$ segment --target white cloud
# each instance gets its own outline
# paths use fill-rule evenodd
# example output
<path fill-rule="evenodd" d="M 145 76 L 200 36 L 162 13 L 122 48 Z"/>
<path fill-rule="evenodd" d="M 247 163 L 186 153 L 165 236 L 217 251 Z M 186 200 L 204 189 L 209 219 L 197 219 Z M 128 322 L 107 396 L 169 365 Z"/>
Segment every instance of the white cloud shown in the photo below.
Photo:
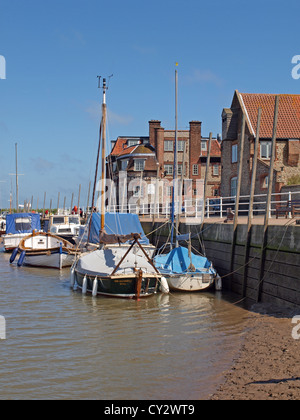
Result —
<path fill-rule="evenodd" d="M 108 114 L 108 121 L 113 124 L 129 125 L 133 120 L 133 117 L 129 115 L 122 115 L 109 111 Z"/>

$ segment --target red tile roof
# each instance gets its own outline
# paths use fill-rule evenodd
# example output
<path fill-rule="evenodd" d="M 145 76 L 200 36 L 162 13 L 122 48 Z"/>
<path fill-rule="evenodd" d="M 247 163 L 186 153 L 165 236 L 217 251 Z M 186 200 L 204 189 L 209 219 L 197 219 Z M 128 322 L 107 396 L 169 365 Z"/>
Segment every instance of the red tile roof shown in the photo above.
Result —
<path fill-rule="evenodd" d="M 258 108 L 262 107 L 262 113 L 260 129 L 260 138 L 271 138 L 273 131 L 273 125 L 275 101 L 275 94 L 257 94 L 241 93 L 237 91 L 238 96 L 242 107 L 245 106 L 248 122 L 248 126 L 251 133 L 255 136 L 256 131 Z M 277 129 L 277 138 L 300 138 L 300 95 L 286 94 L 279 94 L 279 105 Z"/>
<path fill-rule="evenodd" d="M 211 144 L 211 150 L 210 152 L 212 158 L 212 156 L 217 157 L 221 157 L 221 146 L 218 140 L 216 139 L 212 139 Z M 207 151 L 203 150 L 201 150 L 201 155 L 199 156 L 207 156 Z M 208 144 L 208 139 L 207 141 L 207 146 Z M 202 139 L 203 141 L 203 138 Z"/>
<path fill-rule="evenodd" d="M 127 140 L 126 138 L 118 138 L 116 141 L 114 146 L 111 152 L 111 155 L 119 155 L 123 150 L 126 144 Z"/>
<path fill-rule="evenodd" d="M 138 145 L 135 145 L 127 147 L 125 146 L 123 150 L 119 151 L 121 152 L 117 154 L 115 152 L 114 154 L 118 156 L 124 156 L 128 154 L 131 154 L 137 146 Z"/>

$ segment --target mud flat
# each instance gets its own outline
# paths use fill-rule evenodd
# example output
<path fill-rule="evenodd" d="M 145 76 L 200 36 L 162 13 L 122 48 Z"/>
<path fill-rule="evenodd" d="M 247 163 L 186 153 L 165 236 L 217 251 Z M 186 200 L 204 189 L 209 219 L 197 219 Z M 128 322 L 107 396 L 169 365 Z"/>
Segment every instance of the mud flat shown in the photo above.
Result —
<path fill-rule="evenodd" d="M 231 370 L 224 373 L 224 381 L 219 387 L 216 393 L 211 396 L 211 400 L 300 400 L 300 312 L 285 310 L 266 304 L 256 304 L 252 308 L 245 338 L 238 355 Z M 299 314 L 299 320 L 293 317 Z"/>

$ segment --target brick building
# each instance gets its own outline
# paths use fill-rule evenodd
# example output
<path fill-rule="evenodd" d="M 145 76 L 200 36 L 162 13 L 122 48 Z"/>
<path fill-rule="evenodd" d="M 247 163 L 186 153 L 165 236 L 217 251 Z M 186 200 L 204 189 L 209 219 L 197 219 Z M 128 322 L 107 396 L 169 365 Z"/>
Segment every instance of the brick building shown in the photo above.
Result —
<path fill-rule="evenodd" d="M 111 143 L 114 145 L 108 159 L 110 163 L 110 167 L 108 177 L 114 180 L 117 186 L 120 182 L 120 175 L 121 171 L 126 171 L 128 181 L 138 178 L 148 183 L 153 185 L 154 179 L 167 180 L 170 182 L 173 178 L 174 160 L 175 130 L 166 130 L 161 126 L 161 122 L 156 120 L 151 120 L 149 123 L 149 137 L 119 137 Z M 201 122 L 191 120 L 189 130 L 177 130 L 177 158 L 178 178 L 188 179 L 192 180 L 192 194 L 194 198 L 197 194 L 196 185 L 196 180 L 205 178 L 208 143 L 208 138 L 201 136 Z M 211 145 L 210 169 L 208 176 L 208 196 L 215 196 L 219 195 L 221 179 L 221 151 L 220 142 L 214 138 Z M 143 188 L 137 183 L 136 187 L 132 187 L 128 196 L 136 194 Z M 169 188 L 166 193 L 171 196 L 171 189 Z M 120 203 L 120 196 L 116 199 Z"/>
<path fill-rule="evenodd" d="M 258 108 L 262 107 L 256 181 L 255 188 L 255 194 L 263 194 L 267 192 L 269 167 L 270 162 L 275 100 L 275 94 L 255 94 L 241 93 L 236 90 L 230 108 L 224 108 L 222 114 L 222 170 L 221 193 L 223 197 L 233 196 L 236 194 L 239 151 L 241 135 L 242 116 L 244 111 L 246 119 L 245 137 L 241 191 L 241 195 L 249 195 L 250 189 L 257 121 Z M 273 192 L 280 193 L 283 186 L 295 182 L 300 174 L 300 162 L 299 158 L 300 146 L 300 95 L 280 94 L 277 129 L 276 150 L 274 166 L 274 173 Z"/>
<path fill-rule="evenodd" d="M 177 153 L 178 175 L 180 177 L 183 170 L 183 178 L 192 180 L 193 195 L 196 196 L 196 179 L 205 179 L 205 174 L 208 144 L 208 138 L 201 135 L 201 121 L 191 121 L 189 124 L 189 130 L 177 130 Z M 174 155 L 175 130 L 166 130 L 162 127 L 160 121 L 153 120 L 149 122 L 149 142 L 155 149 L 158 162 L 161 170 L 167 178 L 171 179 L 173 175 Z M 218 139 L 212 139 L 210 163 L 210 169 L 208 175 L 208 196 L 214 196 L 219 195 L 219 191 L 221 179 L 221 148 Z"/>

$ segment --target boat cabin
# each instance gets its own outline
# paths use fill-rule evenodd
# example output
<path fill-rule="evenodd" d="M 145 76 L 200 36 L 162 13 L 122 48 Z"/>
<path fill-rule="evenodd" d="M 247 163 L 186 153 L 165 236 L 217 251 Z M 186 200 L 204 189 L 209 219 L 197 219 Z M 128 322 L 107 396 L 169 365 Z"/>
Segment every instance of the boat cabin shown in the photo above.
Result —
<path fill-rule="evenodd" d="M 56 235 L 69 240 L 72 240 L 72 238 L 78 236 L 80 227 L 80 216 L 75 214 L 76 215 L 51 215 L 48 221 L 45 222 L 44 231 L 48 231 Z"/>

